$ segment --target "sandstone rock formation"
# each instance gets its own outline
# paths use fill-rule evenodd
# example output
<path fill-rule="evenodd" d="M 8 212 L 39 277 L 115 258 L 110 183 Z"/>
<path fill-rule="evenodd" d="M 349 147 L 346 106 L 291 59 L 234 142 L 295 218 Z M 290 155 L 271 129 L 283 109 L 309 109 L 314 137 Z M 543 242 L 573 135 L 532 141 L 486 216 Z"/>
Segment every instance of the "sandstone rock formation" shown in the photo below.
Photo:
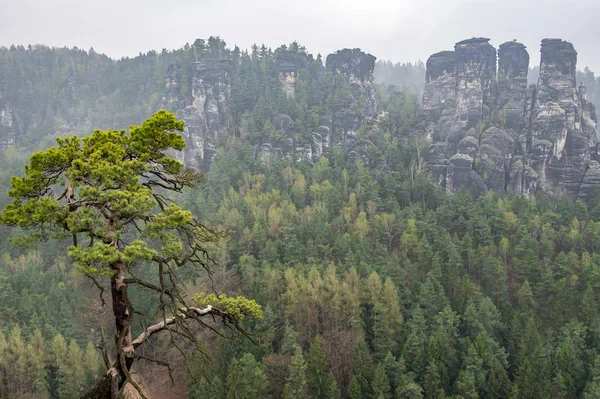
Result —
<path fill-rule="evenodd" d="M 600 164 L 595 161 L 597 155 L 596 118 L 594 106 L 585 99 L 585 89 L 576 87 L 575 79 L 577 54 L 571 43 L 556 39 L 542 40 L 540 74 L 537 86 L 527 87 L 529 56 L 524 46 L 514 41 L 500 44 L 498 54 L 498 68 L 496 72 L 496 52 L 487 38 L 474 38 L 456 43 L 455 51 L 446 51 L 434 54 L 428 60 L 423 106 L 432 121 L 429 130 L 432 142 L 427 161 L 434 175 L 447 191 L 452 192 L 461 188 L 469 189 L 477 195 L 489 190 L 500 192 L 508 191 L 528 197 L 541 194 L 556 197 L 566 193 L 572 198 L 587 198 L 600 178 Z"/>
<path fill-rule="evenodd" d="M 290 97 L 294 97 L 295 91 L 295 86 L 296 78 L 300 71 L 308 66 L 309 62 L 309 57 L 305 51 L 281 50 L 277 52 L 275 62 L 278 75 L 283 91 Z"/>
<path fill-rule="evenodd" d="M 524 45 L 514 41 L 502 43 L 498 51 L 498 92 L 497 105 L 495 119 L 499 120 L 509 128 L 518 133 L 523 127 L 523 107 L 527 93 L 527 77 L 529 65 L 529 55 Z"/>
<path fill-rule="evenodd" d="M 257 145 L 256 156 L 266 161 L 271 156 L 299 161 L 317 162 L 318 158 L 326 154 L 335 146 L 343 148 L 355 157 L 362 157 L 372 143 L 357 139 L 357 132 L 361 125 L 374 123 L 381 110 L 375 99 L 373 80 L 375 57 L 356 49 L 344 49 L 328 56 L 326 66 L 337 78 L 332 87 L 333 94 L 341 105 L 330 117 L 324 118 L 310 136 L 308 142 L 297 143 L 292 136 L 294 121 L 289 115 L 282 114 L 274 116 L 271 121 L 274 128 L 281 134 Z M 234 134 L 229 107 L 232 75 L 232 65 L 227 59 L 192 63 L 187 73 L 192 83 L 181 81 L 182 65 L 172 65 L 167 70 L 160 107 L 172 111 L 186 122 L 185 136 L 187 145 L 183 153 L 173 154 L 189 166 L 207 170 L 213 160 L 218 139 L 225 134 Z M 300 49 L 277 49 L 275 56 L 275 67 L 283 91 L 289 97 L 294 97 L 296 79 L 314 62 L 322 62 Z"/>
<path fill-rule="evenodd" d="M 181 66 L 178 64 L 173 64 L 168 67 L 165 79 L 164 91 L 161 100 L 161 107 L 167 109 L 177 109 L 183 106 L 184 102 L 181 95 L 180 80 L 179 76 L 181 72 Z"/>
<path fill-rule="evenodd" d="M 187 145 L 183 152 L 175 155 L 183 162 L 192 167 L 207 170 L 215 154 L 216 142 L 220 136 L 228 134 L 231 128 L 230 115 L 228 103 L 230 98 L 232 65 L 229 60 L 210 60 L 206 62 L 195 62 L 190 66 L 188 72 L 191 77 L 191 104 L 184 107 L 185 101 L 179 89 L 180 82 L 178 77 L 177 66 L 170 67 L 167 73 L 161 107 L 175 111 L 176 115 L 186 121 L 184 135 Z"/>
<path fill-rule="evenodd" d="M 359 48 L 339 50 L 335 53 L 328 55 L 326 62 L 326 68 L 335 74 L 344 77 L 349 86 L 349 90 L 348 94 L 349 105 L 337 111 L 335 117 L 337 121 L 341 126 L 345 134 L 354 134 L 363 122 L 372 122 L 378 113 L 378 107 L 376 102 L 373 84 L 373 73 L 376 59 L 373 55 L 364 53 Z"/>
<path fill-rule="evenodd" d="M 5 149 L 8 145 L 14 144 L 16 135 L 16 130 L 14 118 L 12 109 L 9 103 L 2 103 L 2 99 L 0 96 L 0 150 Z"/>
<path fill-rule="evenodd" d="M 361 143 L 357 147 L 357 132 L 362 124 L 373 124 L 380 112 L 380 108 L 377 103 L 373 83 L 373 74 L 376 57 L 363 52 L 359 49 L 344 49 L 329 55 L 326 60 L 326 68 L 331 71 L 338 77 L 343 79 L 341 83 L 336 80 L 336 95 L 341 96 L 345 106 L 333 112 L 331 124 L 333 134 L 339 127 L 341 134 L 327 140 L 328 144 L 344 148 L 348 152 L 356 151 L 358 157 L 363 154 L 362 148 L 368 148 L 369 144 Z M 344 92 L 344 85 L 348 85 L 348 90 Z"/>

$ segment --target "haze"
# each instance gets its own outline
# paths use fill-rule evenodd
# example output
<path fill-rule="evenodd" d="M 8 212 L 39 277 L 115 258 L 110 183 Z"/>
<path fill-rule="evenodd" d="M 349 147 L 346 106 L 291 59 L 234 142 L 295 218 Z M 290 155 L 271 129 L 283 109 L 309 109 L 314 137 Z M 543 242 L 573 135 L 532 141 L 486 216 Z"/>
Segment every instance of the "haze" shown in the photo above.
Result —
<path fill-rule="evenodd" d="M 256 43 L 274 47 L 296 40 L 312 53 L 326 54 L 344 47 L 358 47 L 375 55 L 380 59 L 399 61 L 426 60 L 431 53 L 452 48 L 456 41 L 475 36 L 489 37 L 495 47 L 505 41 L 516 39 L 527 46 L 532 59 L 531 67 L 539 63 L 539 45 L 542 38 L 557 37 L 573 42 L 579 54 L 579 70 L 587 66 L 600 74 L 600 53 L 597 42 L 600 35 L 600 3 L 596 0 L 574 0 L 569 2 L 554 0 L 539 1 L 507 0 L 501 2 L 486 0 L 418 1 L 396 0 L 306 0 L 301 2 L 268 0 L 251 1 L 227 0 L 174 0 L 170 1 L 144 0 L 119 1 L 53 0 L 1 0 L 0 15 L 0 45 L 23 44 L 45 44 L 55 46 L 77 46 L 86 50 L 91 47 L 112 57 L 133 56 L 152 49 L 175 49 L 197 38 L 220 36 L 231 46 L 236 44 L 244 49 Z"/>

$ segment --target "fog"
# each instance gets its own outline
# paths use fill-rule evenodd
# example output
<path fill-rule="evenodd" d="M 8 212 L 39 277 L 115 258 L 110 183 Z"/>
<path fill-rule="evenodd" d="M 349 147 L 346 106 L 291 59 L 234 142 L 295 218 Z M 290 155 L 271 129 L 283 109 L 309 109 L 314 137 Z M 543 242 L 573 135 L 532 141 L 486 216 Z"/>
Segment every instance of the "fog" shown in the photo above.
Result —
<path fill-rule="evenodd" d="M 344 47 L 358 47 L 383 59 L 398 61 L 426 60 L 431 53 L 452 48 L 455 42 L 475 36 L 489 37 L 496 47 L 504 41 L 516 39 L 528 46 L 533 66 L 539 62 L 539 47 L 542 37 L 558 37 L 573 42 L 579 54 L 579 70 L 586 66 L 600 73 L 600 53 L 597 42 L 600 37 L 600 4 L 597 0 L 547 1 L 507 0 L 502 2 L 486 0 L 422 0 L 418 1 L 396 0 L 306 0 L 302 2 L 267 0 L 250 1 L 232 0 L 179 0 L 163 1 L 151 0 L 103 1 L 77 0 L 0 0 L 0 45 L 23 44 L 44 44 L 95 49 L 112 57 L 133 56 L 145 51 L 177 48 L 197 38 L 220 35 L 231 47 L 235 44 L 245 49 L 256 43 L 274 47 L 296 40 L 312 53 L 326 54 Z"/>

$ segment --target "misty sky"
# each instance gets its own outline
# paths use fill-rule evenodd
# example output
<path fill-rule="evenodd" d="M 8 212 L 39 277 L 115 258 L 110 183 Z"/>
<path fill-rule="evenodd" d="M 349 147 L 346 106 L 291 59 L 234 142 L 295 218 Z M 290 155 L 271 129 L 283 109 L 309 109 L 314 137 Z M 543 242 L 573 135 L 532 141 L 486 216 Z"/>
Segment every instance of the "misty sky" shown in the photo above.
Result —
<path fill-rule="evenodd" d="M 539 63 L 539 44 L 543 37 L 557 37 L 573 42 L 579 55 L 579 70 L 587 65 L 600 75 L 600 0 L 437 0 L 256 0 L 117 0 L 0 0 L 0 45 L 41 43 L 56 46 L 77 46 L 86 50 L 91 47 L 112 57 L 135 56 L 141 51 L 179 48 L 188 42 L 213 35 L 222 37 L 230 47 L 236 44 L 245 49 L 256 43 L 274 47 L 296 40 L 314 54 L 327 54 L 343 47 L 358 47 L 382 59 L 397 61 L 426 60 L 431 53 L 452 48 L 455 42 L 475 36 L 489 37 L 495 47 L 505 41 L 516 39 L 527 46 L 534 66 Z"/>

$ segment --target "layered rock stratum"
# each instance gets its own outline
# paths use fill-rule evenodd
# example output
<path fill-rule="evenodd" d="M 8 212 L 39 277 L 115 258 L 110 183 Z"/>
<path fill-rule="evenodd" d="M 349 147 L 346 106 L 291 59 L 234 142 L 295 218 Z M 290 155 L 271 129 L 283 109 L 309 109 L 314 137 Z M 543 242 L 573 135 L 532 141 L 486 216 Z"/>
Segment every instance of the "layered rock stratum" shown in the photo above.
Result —
<path fill-rule="evenodd" d="M 515 41 L 501 44 L 497 52 L 487 38 L 474 38 L 458 42 L 453 51 L 445 51 L 434 54 L 428 59 L 423 105 L 430 118 L 428 133 L 432 141 L 428 157 L 428 164 L 434 176 L 448 192 L 467 189 L 478 195 L 490 190 L 527 196 L 544 195 L 556 197 L 566 194 L 573 199 L 587 199 L 600 181 L 598 154 L 597 123 L 594 106 L 586 100 L 584 87 L 575 85 L 577 54 L 572 44 L 560 39 L 543 39 L 541 46 L 540 76 L 537 85 L 527 86 L 527 74 L 529 67 L 529 55 L 524 45 Z"/>
<path fill-rule="evenodd" d="M 180 84 L 177 71 L 180 67 L 175 64 L 169 67 L 165 81 L 165 88 L 160 107 L 174 110 L 177 116 L 185 121 L 185 128 L 184 135 L 187 145 L 183 152 L 175 154 L 181 161 L 190 166 L 199 169 L 208 169 L 214 157 L 216 145 L 219 136 L 231 134 L 231 116 L 229 110 L 229 103 L 231 88 L 231 72 L 232 66 L 230 60 L 210 60 L 205 62 L 195 62 L 188 68 L 191 79 L 190 90 L 191 104 L 184 106 L 185 102 L 181 97 Z"/>

